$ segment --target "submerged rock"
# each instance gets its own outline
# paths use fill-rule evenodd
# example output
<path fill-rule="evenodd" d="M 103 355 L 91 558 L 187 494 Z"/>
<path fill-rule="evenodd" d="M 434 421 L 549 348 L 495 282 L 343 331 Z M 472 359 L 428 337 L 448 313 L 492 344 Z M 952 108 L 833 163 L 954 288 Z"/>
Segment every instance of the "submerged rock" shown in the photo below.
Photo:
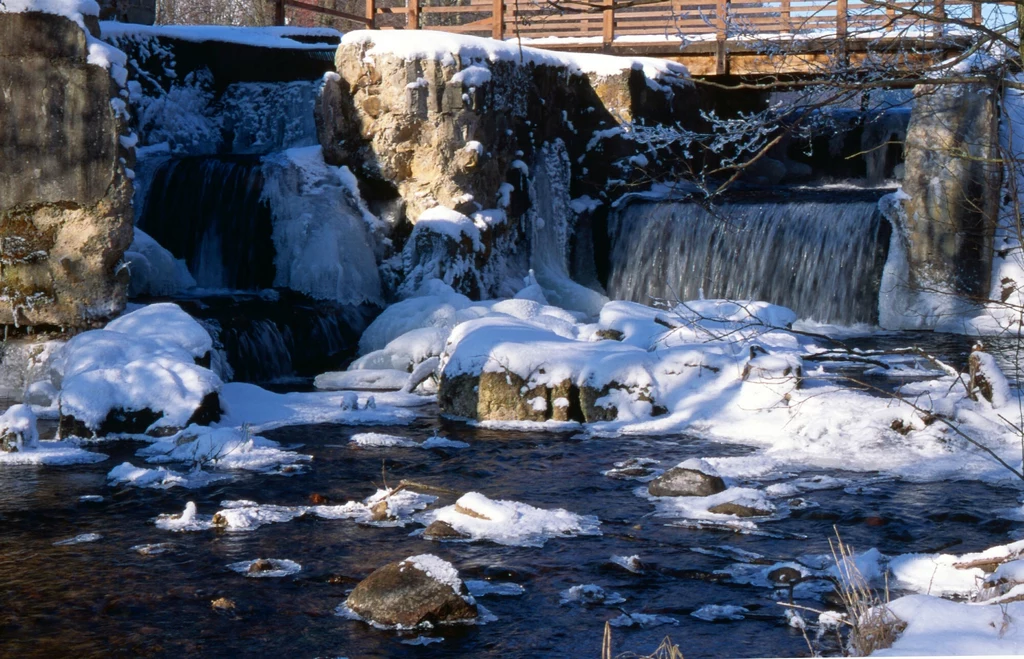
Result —
<path fill-rule="evenodd" d="M 447 522 L 440 520 L 436 520 L 427 526 L 423 533 L 425 539 L 442 541 L 445 540 L 454 540 L 467 539 L 471 537 L 457 530 Z"/>
<path fill-rule="evenodd" d="M 478 607 L 451 564 L 435 556 L 427 554 L 412 557 L 380 567 L 358 584 L 345 602 L 346 606 L 360 616 L 376 624 L 409 628 L 425 624 L 439 624 L 471 621 L 478 616 Z"/>
<path fill-rule="evenodd" d="M 249 566 L 247 570 L 250 573 L 256 573 L 270 571 L 275 569 L 275 565 L 270 559 L 255 559 Z"/>
<path fill-rule="evenodd" d="M 730 515 L 741 517 L 754 517 L 771 515 L 772 511 L 761 509 L 751 505 L 747 505 L 740 502 L 732 501 L 718 504 L 708 508 L 709 512 L 717 514 Z"/>
<path fill-rule="evenodd" d="M 668 497 L 689 496 L 702 497 L 714 495 L 725 490 L 726 486 L 722 478 L 716 475 L 706 473 L 697 469 L 680 465 L 672 468 L 649 483 L 648 492 L 653 496 Z"/>

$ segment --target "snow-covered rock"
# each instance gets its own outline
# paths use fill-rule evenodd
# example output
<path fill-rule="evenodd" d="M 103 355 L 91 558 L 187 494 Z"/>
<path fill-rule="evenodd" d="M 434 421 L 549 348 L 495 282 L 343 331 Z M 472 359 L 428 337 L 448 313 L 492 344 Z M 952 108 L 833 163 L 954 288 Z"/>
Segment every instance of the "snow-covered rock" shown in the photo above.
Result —
<path fill-rule="evenodd" d="M 410 557 L 402 561 L 390 563 L 376 570 L 358 584 L 347 599 L 344 606 L 353 613 L 378 626 L 404 628 L 470 622 L 476 619 L 479 612 L 476 604 L 456 570 L 450 563 L 429 553 Z"/>
<path fill-rule="evenodd" d="M 38 448 L 38 442 L 39 438 L 36 424 L 37 420 L 30 406 L 24 405 L 14 405 L 0 416 L 0 451 L 11 453 Z"/>
<path fill-rule="evenodd" d="M 207 357 L 212 346 L 212 339 L 197 322 L 173 304 L 157 304 L 122 316 L 103 329 L 81 333 L 66 344 L 54 364 L 54 380 L 60 383 L 61 436 L 121 433 L 174 432 L 192 423 L 210 423 L 220 417 L 219 390 L 222 382 L 212 371 L 195 363 Z"/>

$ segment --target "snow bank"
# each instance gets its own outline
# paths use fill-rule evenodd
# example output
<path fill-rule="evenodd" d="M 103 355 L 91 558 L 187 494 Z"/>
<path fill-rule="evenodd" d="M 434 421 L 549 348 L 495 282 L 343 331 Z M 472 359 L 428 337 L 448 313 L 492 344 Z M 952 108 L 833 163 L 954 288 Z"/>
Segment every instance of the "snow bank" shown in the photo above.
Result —
<path fill-rule="evenodd" d="M 16 452 L 0 452 L 0 465 L 63 465 L 90 464 L 107 460 L 107 455 L 84 450 L 72 442 L 62 441 L 40 441 L 35 448 L 23 450 Z"/>
<path fill-rule="evenodd" d="M 425 513 L 417 520 L 426 525 L 437 520 L 448 523 L 456 530 L 475 540 L 486 540 L 503 545 L 541 547 L 549 539 L 556 537 L 569 537 L 579 535 L 600 535 L 599 522 L 596 516 L 574 514 L 562 509 L 545 510 L 514 501 L 492 500 L 481 494 L 472 492 L 464 495 L 453 505 Z"/>
<path fill-rule="evenodd" d="M 268 48 L 284 48 L 292 50 L 322 50 L 326 48 L 334 48 L 341 36 L 340 32 L 330 28 L 274 27 L 246 27 L 203 25 L 162 25 L 154 26 L 131 24 L 103 20 L 101 24 L 101 33 L 104 39 L 114 39 L 127 36 L 154 37 L 201 43 L 211 41 Z M 321 37 L 322 41 L 309 44 L 310 37 Z M 82 0 L 82 4 L 97 5 L 91 0 Z M 39 2 L 40 0 L 16 0 L 20 2 Z M 59 3 L 61 0 L 41 0 L 47 2 Z M 303 42 L 290 37 L 303 37 Z M 98 15 L 98 7 L 93 15 Z"/>
<path fill-rule="evenodd" d="M 889 611 L 908 624 L 891 648 L 877 651 L 871 656 L 946 655 L 1016 655 L 1024 652 L 1024 627 L 1016 623 L 1024 614 L 1024 602 L 1012 602 L 1003 606 L 979 606 L 922 595 L 912 595 L 896 599 L 888 604 Z"/>
<path fill-rule="evenodd" d="M 284 426 L 330 423 L 353 425 L 407 425 L 417 418 L 419 414 L 407 408 L 425 405 L 431 402 L 430 398 L 402 393 L 374 392 L 375 408 L 367 405 L 370 395 L 350 392 L 296 392 L 280 394 L 268 391 L 255 385 L 237 382 L 224 384 L 219 394 L 224 414 L 218 427 L 239 427 L 248 423 L 252 432 L 261 432 Z M 356 396 L 356 407 L 342 406 L 351 396 Z"/>
<path fill-rule="evenodd" d="M 219 390 L 222 381 L 211 371 L 196 364 L 196 358 L 206 355 L 212 347 L 211 337 L 198 323 L 175 305 L 167 303 L 145 307 L 116 319 L 104 329 L 85 332 L 74 337 L 64 346 L 54 363 L 55 377 L 60 383 L 59 403 L 62 415 L 73 417 L 93 431 L 98 430 L 111 412 L 151 410 L 161 416 L 150 428 L 184 427 L 208 397 Z"/>
<path fill-rule="evenodd" d="M 344 34 L 341 44 L 368 46 L 365 57 L 389 55 L 406 59 L 433 59 L 452 66 L 458 61 L 466 68 L 484 63 L 503 61 L 565 68 L 573 73 L 610 76 L 634 69 L 641 69 L 648 78 L 654 80 L 685 78 L 689 75 L 684 66 L 664 60 L 649 58 L 632 58 L 593 54 L 570 53 L 542 50 L 484 38 L 433 31 L 414 31 L 388 32 L 365 30 L 358 30 Z"/>

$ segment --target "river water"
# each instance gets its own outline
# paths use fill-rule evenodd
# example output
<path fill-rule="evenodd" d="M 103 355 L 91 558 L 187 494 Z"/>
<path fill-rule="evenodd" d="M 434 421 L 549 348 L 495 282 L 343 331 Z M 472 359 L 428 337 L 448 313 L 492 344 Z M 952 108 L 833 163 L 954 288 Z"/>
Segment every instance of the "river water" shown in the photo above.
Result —
<path fill-rule="evenodd" d="M 360 429 L 337 426 L 292 427 L 263 434 L 286 444 L 300 443 L 314 458 L 308 472 L 290 477 L 252 474 L 198 491 L 109 488 L 104 475 L 143 445 L 132 441 L 109 442 L 95 448 L 110 455 L 110 460 L 93 466 L 4 468 L 0 500 L 0 656 L 37 657 L 71 656 L 510 657 L 599 657 L 604 623 L 625 611 L 669 616 L 678 624 L 613 629 L 614 651 L 650 651 L 668 634 L 689 657 L 808 656 L 806 641 L 784 620 L 784 594 L 728 576 L 741 562 L 767 563 L 827 552 L 834 524 L 846 542 L 863 551 L 873 546 L 887 554 L 947 549 L 956 554 L 1006 542 L 1015 525 L 992 512 L 1016 504 L 1018 490 L 969 482 L 918 484 L 877 478 L 875 474 L 829 473 L 841 481 L 835 488 L 811 491 L 782 519 L 757 523 L 762 535 L 681 528 L 653 516 L 653 504 L 634 493 L 639 483 L 601 475 L 616 462 L 635 457 L 655 458 L 667 467 L 689 457 L 739 455 L 749 450 L 684 435 L 667 438 L 580 439 L 571 433 L 512 433 L 472 428 L 429 414 L 412 426 L 374 429 L 420 440 L 435 432 L 470 444 L 463 449 L 359 448 L 347 440 Z M 299 519 L 242 533 L 216 531 L 173 533 L 156 528 L 151 520 L 160 513 L 179 513 L 190 500 L 209 515 L 225 500 L 249 499 L 263 504 L 306 505 L 314 492 L 339 502 L 370 496 L 382 481 L 382 467 L 390 484 L 406 479 L 600 517 L 602 535 L 551 539 L 541 548 L 508 547 L 487 543 L 437 543 L 410 535 L 419 525 L 396 528 L 361 526 L 349 520 Z M 526 592 L 517 596 L 485 596 L 478 599 L 497 619 L 485 625 L 437 628 L 424 634 L 444 640 L 423 647 L 404 644 L 420 634 L 380 630 L 334 613 L 357 581 L 382 564 L 419 553 L 435 553 L 455 564 L 464 578 L 521 584 Z M 249 579 L 226 568 L 227 564 L 259 557 L 290 559 L 303 566 L 297 575 L 276 579 Z M 597 584 L 626 598 L 614 606 L 561 605 L 559 592 L 578 584 Z M 690 615 L 708 603 L 746 607 L 743 620 L 709 622 Z M 644 572 L 632 573 L 609 561 L 612 556 L 640 556 Z M 138 544 L 173 543 L 166 553 L 145 556 L 131 549 Z M 59 547 L 52 543 L 85 533 L 101 534 L 98 541 Z M 224 596 L 236 604 L 232 611 L 215 610 L 210 602 Z M 81 495 L 103 495 L 101 502 L 81 502 Z"/>

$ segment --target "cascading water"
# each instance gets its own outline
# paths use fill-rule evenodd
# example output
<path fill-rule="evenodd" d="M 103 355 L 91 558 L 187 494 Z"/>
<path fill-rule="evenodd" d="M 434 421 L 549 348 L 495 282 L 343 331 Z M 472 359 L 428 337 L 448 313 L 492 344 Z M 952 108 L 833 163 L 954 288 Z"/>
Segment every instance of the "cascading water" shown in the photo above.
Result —
<path fill-rule="evenodd" d="M 671 301 L 695 299 L 700 296 L 764 300 L 790 307 L 802 318 L 837 324 L 877 323 L 879 290 L 891 228 L 878 211 L 876 201 L 783 201 L 769 204 L 726 203 L 716 208 L 714 216 L 698 204 L 679 202 L 644 202 L 627 205 L 611 220 L 613 245 L 608 286 L 609 297 L 646 303 L 656 298 Z"/>
<path fill-rule="evenodd" d="M 603 295 L 572 280 L 569 274 L 569 235 L 572 230 L 570 222 L 572 215 L 569 196 L 571 172 L 565 147 L 559 139 L 553 143 L 545 146 L 538 156 L 531 188 L 531 242 L 530 265 L 538 282 L 542 287 L 548 300 L 558 306 L 596 316 L 607 299 Z"/>
<path fill-rule="evenodd" d="M 273 286 L 275 276 L 271 213 L 268 204 L 261 200 L 263 179 L 258 158 L 241 158 L 186 157 L 167 161 L 156 171 L 145 206 L 137 225 L 177 257 L 185 260 L 199 287 L 213 289 L 256 290 Z"/>
<path fill-rule="evenodd" d="M 230 370 L 230 380 L 259 383 L 281 382 L 314 376 L 325 371 L 343 368 L 354 355 L 359 337 L 380 310 L 374 305 L 341 305 L 329 302 L 317 302 L 300 295 L 286 294 L 279 298 L 244 295 L 236 295 L 183 299 L 177 301 L 186 311 L 201 321 L 210 331 Z"/>

